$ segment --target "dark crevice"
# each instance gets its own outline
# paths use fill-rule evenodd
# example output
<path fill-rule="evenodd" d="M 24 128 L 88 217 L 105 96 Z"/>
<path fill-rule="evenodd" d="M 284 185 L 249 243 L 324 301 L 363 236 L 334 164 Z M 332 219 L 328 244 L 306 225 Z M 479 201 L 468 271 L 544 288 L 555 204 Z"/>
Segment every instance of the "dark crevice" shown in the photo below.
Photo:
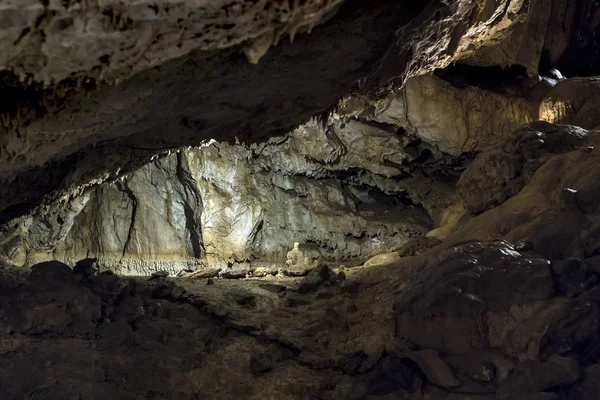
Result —
<path fill-rule="evenodd" d="M 436 70 L 435 75 L 441 78 L 459 88 L 464 88 L 468 86 L 473 86 L 492 91 L 503 91 L 506 87 L 519 86 L 524 80 L 528 79 L 527 69 L 520 65 L 513 65 L 503 68 L 499 66 L 485 67 L 477 66 L 461 63 L 454 63 L 444 69 Z"/>
<path fill-rule="evenodd" d="M 0 71 L 0 129 L 10 130 L 24 127 L 30 124 L 33 120 L 38 119 L 47 114 L 49 110 L 56 108 L 62 104 L 78 87 L 78 83 L 76 79 L 66 79 L 58 83 L 53 87 L 50 88 L 44 87 L 43 83 L 34 81 L 26 83 L 20 79 L 17 75 L 10 71 Z"/>
<path fill-rule="evenodd" d="M 0 212 L 0 226 L 6 224 L 12 220 L 23 216 L 30 212 L 36 205 L 35 203 L 25 202 L 23 203 L 15 204 L 5 208 L 5 209 Z"/>
<path fill-rule="evenodd" d="M 369 197 L 375 200 L 378 205 L 397 206 L 401 205 L 408 206 L 418 206 L 409 196 L 408 192 L 404 191 L 389 193 L 385 192 L 379 188 L 374 186 L 368 189 Z"/>
<path fill-rule="evenodd" d="M 186 228 L 190 235 L 190 239 L 192 247 L 193 254 L 195 258 L 201 258 L 205 252 L 202 235 L 201 226 L 201 216 L 203 209 L 203 204 L 201 195 L 197 189 L 197 184 L 194 179 L 183 165 L 183 155 L 179 151 L 177 154 L 177 176 L 184 188 L 186 196 L 190 200 L 189 197 L 193 198 L 194 207 L 190 206 L 190 201 L 184 201 L 184 211 L 186 222 Z"/>
<path fill-rule="evenodd" d="M 124 257 L 131 241 L 132 237 L 133 230 L 135 229 L 135 223 L 137 211 L 137 200 L 133 192 L 127 185 L 124 180 L 124 182 L 117 181 L 116 184 L 118 189 L 123 193 L 130 199 L 132 206 L 131 221 L 128 232 L 126 241 L 123 247 L 122 257 Z"/>

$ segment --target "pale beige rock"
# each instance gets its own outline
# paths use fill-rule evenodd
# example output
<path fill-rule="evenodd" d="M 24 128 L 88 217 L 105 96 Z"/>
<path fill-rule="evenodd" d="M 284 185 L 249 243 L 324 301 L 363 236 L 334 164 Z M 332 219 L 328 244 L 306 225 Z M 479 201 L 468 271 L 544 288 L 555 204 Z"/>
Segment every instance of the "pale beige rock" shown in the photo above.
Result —
<path fill-rule="evenodd" d="M 462 202 L 450 206 L 445 209 L 442 213 L 441 220 L 438 227 L 428 232 L 425 236 L 436 238 L 442 241 L 448 237 L 453 231 L 460 220 L 466 213 L 466 211 Z"/>
<path fill-rule="evenodd" d="M 125 2 L 118 0 L 94 2 L 11 0 L 0 5 L 0 69 L 3 73 L 4 94 L 15 101 L 0 117 L 2 136 L 0 159 L 0 209 L 22 203 L 35 205 L 54 201 L 93 181 L 102 182 L 124 172 L 131 172 L 165 149 L 186 145 L 198 145 L 208 139 L 231 140 L 237 135 L 250 140 L 281 134 L 329 108 L 350 91 L 375 88 L 392 80 L 391 88 L 406 80 L 446 66 L 503 37 L 508 37 L 518 23 L 536 10 L 524 6 L 522 1 L 508 2 L 462 0 L 433 2 L 422 7 L 412 7 L 413 1 L 390 2 L 379 0 L 368 3 L 331 0 L 295 1 L 234 1 L 178 0 Z M 287 35 L 291 38 L 296 30 L 309 30 L 314 23 L 328 21 L 292 45 L 280 43 L 276 54 L 256 66 L 243 62 L 238 53 L 245 50 L 256 63 L 270 42 Z M 559 0 L 551 9 L 564 6 Z"/>
<path fill-rule="evenodd" d="M 316 268 L 323 259 L 323 255 L 320 250 L 319 247 L 314 244 L 306 243 L 302 243 L 295 242 L 292 250 L 289 251 L 286 256 L 286 269 L 290 275 L 304 275 Z"/>
<path fill-rule="evenodd" d="M 388 253 L 384 253 L 376 255 L 372 257 L 363 264 L 364 267 L 371 267 L 375 266 L 386 265 L 396 261 L 400 259 L 400 256 L 398 252 L 390 252 Z"/>
<path fill-rule="evenodd" d="M 494 16 L 500 20 L 493 27 L 484 22 L 477 27 L 486 33 L 469 43 L 465 39 L 465 46 L 458 49 L 464 51 L 466 62 L 473 65 L 506 67 L 514 65 L 520 65 L 526 68 L 530 75 L 537 75 L 539 62 L 544 50 L 550 50 L 554 54 L 560 55 L 566 46 L 568 40 L 564 39 L 560 44 L 556 43 L 550 49 L 546 44 L 546 36 L 552 36 L 552 32 L 558 29 L 557 24 L 551 24 L 553 7 L 553 0 L 534 0 L 530 2 L 521 0 L 517 1 L 503 2 L 506 8 L 500 14 L 497 10 Z M 490 9 L 480 8 L 479 18 L 483 18 Z"/>
<path fill-rule="evenodd" d="M 504 93 L 494 92 L 475 87 L 459 88 L 433 75 L 427 75 L 409 79 L 404 90 L 377 103 L 373 118 L 374 120 L 399 126 L 427 142 L 438 146 L 442 151 L 455 155 L 465 152 L 478 151 L 499 145 L 517 128 L 525 123 L 537 120 L 539 102 L 535 98 L 523 97 Z"/>
<path fill-rule="evenodd" d="M 425 234 L 431 226 L 431 219 L 424 209 L 395 200 L 395 184 L 391 177 L 402 173 L 401 165 L 406 164 L 415 157 L 402 151 L 402 139 L 394 133 L 357 121 L 342 122 L 332 119 L 328 132 L 313 121 L 298 129 L 285 138 L 251 146 L 216 143 L 179 152 L 158 160 L 123 179 L 102 186 L 91 193 L 82 211 L 71 221 L 68 229 L 51 228 L 51 238 L 63 235 L 64 240 L 44 237 L 44 243 L 57 245 L 53 256 L 71 263 L 89 256 L 98 257 L 100 266 L 128 275 L 146 275 L 156 270 L 164 270 L 173 275 L 184 269 L 194 269 L 198 263 L 224 268 L 230 265 L 244 264 L 247 270 L 273 263 L 283 266 L 287 255 L 291 262 L 285 269 L 288 274 L 302 275 L 314 268 L 323 260 L 346 261 L 351 265 L 359 265 L 370 256 L 400 247 L 413 237 Z M 335 179 L 335 174 L 350 169 L 361 169 L 380 177 L 381 181 L 362 184 L 349 179 L 347 184 Z M 23 233 L 24 239 L 35 249 L 34 240 Z M 288 251 L 298 242 L 297 254 Z"/>

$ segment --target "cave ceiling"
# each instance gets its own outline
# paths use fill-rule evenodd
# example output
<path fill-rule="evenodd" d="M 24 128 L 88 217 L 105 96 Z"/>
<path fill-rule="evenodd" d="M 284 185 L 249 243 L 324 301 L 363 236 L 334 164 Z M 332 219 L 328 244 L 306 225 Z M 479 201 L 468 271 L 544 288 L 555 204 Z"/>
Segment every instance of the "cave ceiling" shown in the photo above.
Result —
<path fill-rule="evenodd" d="M 6 219 L 67 195 L 76 188 L 99 182 L 137 168 L 165 149 L 200 144 L 208 139 L 254 141 L 285 133 L 314 116 L 331 111 L 342 97 L 356 92 L 378 97 L 397 89 L 410 77 L 420 75 L 458 60 L 481 66 L 522 65 L 530 75 L 535 75 L 541 60 L 552 66 L 586 53 L 586 70 L 592 70 L 596 64 L 588 42 L 576 38 L 598 28 L 597 7 L 586 1 L 421 1 L 235 1 L 141 1 L 133 3 L 118 1 L 5 1 L 0 7 L 0 39 L 3 51 L 0 57 L 0 116 L 0 207 Z"/>

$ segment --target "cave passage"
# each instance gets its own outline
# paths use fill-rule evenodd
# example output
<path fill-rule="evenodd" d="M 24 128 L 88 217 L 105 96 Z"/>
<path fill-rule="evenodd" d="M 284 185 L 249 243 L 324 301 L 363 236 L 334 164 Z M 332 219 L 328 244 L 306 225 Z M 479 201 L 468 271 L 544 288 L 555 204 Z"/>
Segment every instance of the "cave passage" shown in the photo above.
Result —
<path fill-rule="evenodd" d="M 0 400 L 122 399 L 185 400 L 283 399 L 288 400 L 597 400 L 600 392 L 600 74 L 596 34 L 600 26 L 600 7 L 595 0 L 507 1 L 258 0 L 96 2 L 31 0 L 3 2 L 0 14 Z"/>

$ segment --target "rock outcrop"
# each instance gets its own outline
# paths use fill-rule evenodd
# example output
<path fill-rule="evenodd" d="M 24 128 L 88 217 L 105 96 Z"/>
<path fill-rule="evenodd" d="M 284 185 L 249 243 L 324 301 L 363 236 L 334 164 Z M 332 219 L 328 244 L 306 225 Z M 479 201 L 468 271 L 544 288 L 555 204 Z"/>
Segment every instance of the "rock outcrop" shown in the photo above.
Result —
<path fill-rule="evenodd" d="M 139 399 L 566 400 L 597 399 L 600 367 L 600 84 L 600 59 L 595 34 L 600 34 L 600 4 L 584 0 L 432 0 L 427 2 L 372 0 L 216 0 L 124 1 L 5 0 L 0 9 L 0 144 L 0 399 Z"/>
<path fill-rule="evenodd" d="M 285 136 L 250 145 L 209 142 L 198 148 L 184 149 L 161 158 L 131 174 L 40 211 L 4 227 L 2 248 L 5 258 L 20 266 L 55 257 L 70 263 L 89 256 L 99 257 L 102 266 L 124 273 L 148 275 L 157 270 L 169 270 L 173 275 L 184 269 L 241 267 L 240 277 L 258 267 L 274 272 L 285 263 L 286 255 L 295 243 L 315 244 L 326 260 L 356 265 L 377 254 L 398 251 L 412 239 L 432 229 L 430 236 L 445 240 L 465 213 L 481 213 L 497 206 L 519 193 L 549 156 L 590 144 L 596 140 L 580 128 L 539 123 L 530 124 L 511 133 L 522 122 L 545 116 L 546 105 L 566 86 L 594 87 L 595 79 L 571 79 L 542 83 L 526 96 L 507 87 L 499 91 L 483 87 L 462 88 L 436 75 L 410 79 L 403 91 L 375 102 L 361 96 L 345 99 L 333 115 L 309 122 Z M 456 188 L 464 203 L 459 205 L 451 187 L 470 160 L 464 155 L 476 150 L 485 150 L 459 179 Z M 571 122 L 586 121 L 586 114 L 580 111 Z M 419 89 L 425 86 L 440 89 L 436 95 Z M 438 105 L 434 112 L 423 105 Z M 482 112 L 470 112 L 472 104 Z M 586 110 L 578 106 L 568 110 Z M 400 251 L 404 256 L 415 252 Z"/>
<path fill-rule="evenodd" d="M 600 78 L 572 78 L 560 82 L 552 89 L 547 98 L 544 99 L 539 109 L 540 119 L 555 123 L 575 125 L 587 129 L 600 128 L 600 117 L 598 111 L 600 104 L 600 100 L 598 97 L 598 90 L 600 90 Z"/>
<path fill-rule="evenodd" d="M 428 3 L 351 0 L 347 1 L 187 1 L 164 4 L 142 1 L 131 4 L 116 2 L 32 1 L 3 3 L 0 9 L 2 56 L 0 63 L 2 101 L 0 105 L 0 210 L 4 220 L 24 214 L 39 205 L 59 201 L 93 182 L 103 182 L 139 168 L 164 149 L 199 144 L 208 139 L 227 140 L 235 138 L 254 140 L 284 134 L 313 116 L 332 108 L 343 95 L 352 92 L 388 93 L 413 76 L 425 74 L 508 39 L 524 21 L 538 20 L 539 34 L 547 30 L 548 42 L 540 47 L 560 59 L 565 47 L 554 43 L 551 27 L 564 26 L 561 39 L 578 43 L 577 29 L 592 30 L 596 22 L 586 14 L 581 24 L 577 13 L 562 14 L 567 1 L 553 0 L 551 20 L 540 18 L 539 7 L 545 1 L 433 1 Z M 254 61 L 283 34 L 290 36 L 321 21 L 311 34 L 298 35 L 293 45 L 282 42 L 266 53 L 258 66 L 250 64 L 241 53 L 246 52 Z M 538 45 L 530 58 L 535 59 L 540 53 Z"/>
<path fill-rule="evenodd" d="M 326 127 L 315 121 L 301 127 L 288 136 L 258 145 L 248 146 L 216 143 L 193 149 L 184 149 L 158 160 L 128 176 L 89 192 L 80 202 L 85 204 L 78 214 L 65 216 L 58 232 L 44 236 L 23 236 L 32 262 L 51 256 L 71 263 L 88 256 L 98 257 L 102 266 L 124 274 L 149 274 L 153 271 L 165 269 L 175 274 L 180 270 L 202 268 L 207 265 L 225 268 L 233 264 L 251 267 L 269 266 L 275 271 L 283 265 L 295 242 L 314 244 L 323 255 L 323 260 L 360 264 L 370 256 L 400 248 L 412 238 L 422 236 L 434 226 L 426 206 L 413 202 L 411 194 L 415 189 L 394 180 L 421 167 L 420 152 L 433 154 L 426 162 L 440 169 L 449 158 L 438 151 L 435 155 L 423 145 L 413 145 L 411 137 L 398 135 L 396 131 L 354 120 L 331 119 Z M 48 226 L 34 221 L 29 233 Z M 439 182 L 439 197 L 443 196 L 444 184 Z M 44 248 L 50 243 L 54 239 L 57 248 Z M 437 204 L 433 197 L 426 204 Z"/>
<path fill-rule="evenodd" d="M 524 124 L 538 119 L 538 109 L 541 100 L 534 91 L 518 93 L 508 91 L 514 87 L 496 91 L 486 90 L 472 86 L 457 86 L 435 75 L 425 75 L 408 80 L 403 90 L 395 96 L 389 96 L 378 101 L 374 106 L 372 119 L 401 127 L 415 136 L 447 153 L 454 155 L 478 151 L 499 145 L 517 128 Z"/>

